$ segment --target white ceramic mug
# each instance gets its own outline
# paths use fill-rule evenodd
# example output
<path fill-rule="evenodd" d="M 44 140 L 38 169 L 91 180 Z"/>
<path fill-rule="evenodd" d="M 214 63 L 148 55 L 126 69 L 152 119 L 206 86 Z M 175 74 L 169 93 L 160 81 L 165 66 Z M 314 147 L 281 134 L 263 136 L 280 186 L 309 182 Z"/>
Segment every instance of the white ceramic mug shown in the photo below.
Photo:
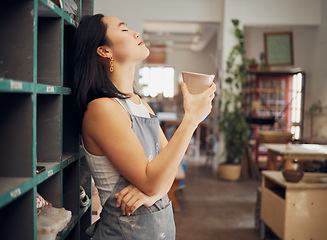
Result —
<path fill-rule="evenodd" d="M 215 75 L 202 74 L 202 73 L 187 72 L 183 71 L 182 74 L 183 81 L 185 82 L 191 94 L 197 94 L 201 93 L 207 89 L 208 88 L 209 88 L 213 81 L 215 77 Z"/>

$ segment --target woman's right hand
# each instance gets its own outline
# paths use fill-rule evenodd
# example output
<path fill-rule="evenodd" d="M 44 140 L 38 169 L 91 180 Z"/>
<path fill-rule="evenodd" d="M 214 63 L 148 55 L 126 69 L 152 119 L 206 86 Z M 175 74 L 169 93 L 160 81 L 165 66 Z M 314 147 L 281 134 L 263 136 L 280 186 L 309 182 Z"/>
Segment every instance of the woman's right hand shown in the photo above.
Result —
<path fill-rule="evenodd" d="M 183 117 L 190 118 L 193 123 L 197 125 L 201 122 L 210 114 L 212 107 L 212 100 L 214 99 L 216 88 L 216 84 L 212 83 L 210 87 L 206 90 L 203 92 L 199 94 L 191 94 L 188 89 L 186 84 L 183 81 L 181 84 L 181 88 L 183 95 L 183 102 L 185 114 L 185 116 Z"/>
<path fill-rule="evenodd" d="M 151 196 L 149 196 L 145 194 L 133 185 L 131 183 L 130 185 L 126 187 L 119 192 L 114 195 L 117 199 L 116 204 L 116 206 L 121 208 L 122 214 L 125 215 L 129 216 L 140 207 L 143 205 L 147 207 L 151 206 L 158 200 L 163 197 L 163 195 Z"/>

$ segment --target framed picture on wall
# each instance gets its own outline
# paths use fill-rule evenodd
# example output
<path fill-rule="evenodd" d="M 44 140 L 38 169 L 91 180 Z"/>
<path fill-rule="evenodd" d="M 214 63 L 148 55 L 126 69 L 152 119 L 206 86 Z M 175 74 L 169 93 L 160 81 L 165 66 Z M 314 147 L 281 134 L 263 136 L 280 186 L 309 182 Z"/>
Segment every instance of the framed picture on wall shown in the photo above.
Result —
<path fill-rule="evenodd" d="M 264 37 L 265 57 L 265 61 L 267 66 L 282 66 L 293 65 L 293 45 L 292 32 L 266 32 L 268 33 L 264 33 Z"/>

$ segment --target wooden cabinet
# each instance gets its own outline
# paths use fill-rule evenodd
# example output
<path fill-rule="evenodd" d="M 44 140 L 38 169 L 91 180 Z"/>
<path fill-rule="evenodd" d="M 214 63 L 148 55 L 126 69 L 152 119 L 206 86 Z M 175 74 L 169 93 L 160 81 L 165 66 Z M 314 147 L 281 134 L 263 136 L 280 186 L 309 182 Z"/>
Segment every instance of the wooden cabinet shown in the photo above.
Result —
<path fill-rule="evenodd" d="M 327 235 L 326 223 L 327 221 L 327 211 L 325 198 L 327 198 L 327 174 L 319 173 L 305 173 L 301 181 L 297 183 L 289 183 L 284 180 L 281 172 L 277 171 L 262 171 L 262 189 L 261 198 L 260 217 L 264 224 L 267 226 L 279 237 L 286 240 L 291 239 L 296 240 L 319 239 L 325 239 Z"/>
<path fill-rule="evenodd" d="M 305 73 L 301 71 L 280 72 L 249 71 L 243 89 L 243 105 L 244 111 L 248 122 L 254 129 L 255 138 L 258 130 L 269 130 L 291 132 L 293 133 L 296 140 L 302 136 L 304 92 Z"/>
<path fill-rule="evenodd" d="M 64 10 L 49 0 L 2 1 L 0 12 L 1 23 L 0 54 L 0 150 L 1 154 L 0 169 L 0 225 L 1 239 L 37 239 L 37 219 L 36 198 L 37 192 L 55 207 L 64 208 L 72 212 L 71 220 L 65 229 L 58 235 L 57 239 L 85 239 L 84 229 L 91 223 L 91 202 L 85 207 L 80 207 L 80 184 L 84 187 L 87 194 L 91 197 L 91 177 L 85 167 L 85 160 L 79 145 L 79 136 L 73 129 L 70 89 L 67 84 L 71 77 L 69 60 L 72 54 L 70 46 L 73 34 L 79 20 L 83 14 L 93 12 L 93 0 L 75 0 L 78 10 L 75 18 L 70 17 Z M 36 170 L 39 165 L 47 168 L 43 173 L 37 174 Z"/>

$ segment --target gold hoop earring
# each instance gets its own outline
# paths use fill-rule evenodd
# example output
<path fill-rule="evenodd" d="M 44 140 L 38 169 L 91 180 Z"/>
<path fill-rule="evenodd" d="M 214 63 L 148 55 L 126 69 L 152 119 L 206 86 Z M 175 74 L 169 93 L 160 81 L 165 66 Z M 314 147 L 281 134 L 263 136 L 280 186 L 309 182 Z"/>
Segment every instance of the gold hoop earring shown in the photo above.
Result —
<path fill-rule="evenodd" d="M 109 69 L 111 73 L 112 73 L 114 69 L 113 70 L 114 63 L 114 59 L 112 55 L 110 57 L 110 69 Z"/>

